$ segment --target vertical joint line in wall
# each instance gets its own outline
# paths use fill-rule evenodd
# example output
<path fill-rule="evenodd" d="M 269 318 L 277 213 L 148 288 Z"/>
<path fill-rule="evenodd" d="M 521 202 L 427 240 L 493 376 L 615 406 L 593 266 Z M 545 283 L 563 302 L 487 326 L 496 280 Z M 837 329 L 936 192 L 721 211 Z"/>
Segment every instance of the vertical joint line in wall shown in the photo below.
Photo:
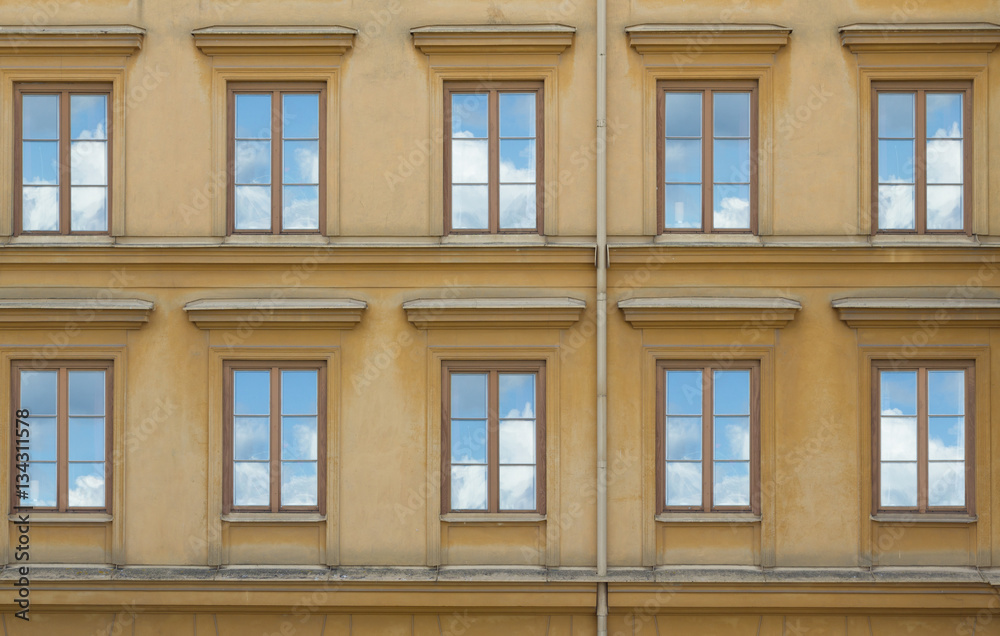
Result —
<path fill-rule="evenodd" d="M 4 636 L 8 636 L 8 633 L 6 623 L 5 614 L 0 614 L 0 621 L 2 621 L 3 630 L 4 632 Z"/>
<path fill-rule="evenodd" d="M 325 636 L 325 630 L 327 622 L 328 617 L 327 613 L 323 615 L 323 620 L 321 628 L 320 636 Z"/>
<path fill-rule="evenodd" d="M 213 622 L 216 636 L 220 636 L 218 625 L 217 617 L 217 613 L 212 615 L 213 619 Z"/>
<path fill-rule="evenodd" d="M 653 614 L 655 632 L 657 636 L 660 636 L 660 631 L 658 625 L 658 616 L 655 614 Z"/>
<path fill-rule="evenodd" d="M 756 636 L 760 636 L 761 627 L 762 623 L 763 616 L 761 615 L 759 618 L 758 626 L 756 634 Z"/>
<path fill-rule="evenodd" d="M 117 621 L 117 613 L 116 613 L 112 615 L 112 622 L 109 626 L 108 631 L 108 636 L 111 636 L 112 634 Z"/>

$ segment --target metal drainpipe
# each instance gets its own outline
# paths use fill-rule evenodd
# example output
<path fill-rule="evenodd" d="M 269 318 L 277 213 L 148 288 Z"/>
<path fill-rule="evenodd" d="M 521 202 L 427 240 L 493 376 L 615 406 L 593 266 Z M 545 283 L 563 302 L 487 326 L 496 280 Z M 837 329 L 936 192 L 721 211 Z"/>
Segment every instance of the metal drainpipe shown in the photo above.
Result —
<path fill-rule="evenodd" d="M 596 209 L 597 221 L 596 260 L 597 382 L 597 575 L 602 578 L 607 576 L 607 354 L 607 160 L 606 152 L 607 92 L 607 0 L 597 0 L 597 91 L 596 110 L 597 158 Z M 607 582 L 599 582 L 597 588 L 597 636 L 607 636 Z"/>

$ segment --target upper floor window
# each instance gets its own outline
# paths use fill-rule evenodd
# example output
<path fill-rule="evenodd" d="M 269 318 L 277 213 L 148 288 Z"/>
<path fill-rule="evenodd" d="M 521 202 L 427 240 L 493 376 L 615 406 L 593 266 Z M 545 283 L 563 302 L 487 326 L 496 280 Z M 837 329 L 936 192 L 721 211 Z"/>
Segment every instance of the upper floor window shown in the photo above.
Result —
<path fill-rule="evenodd" d="M 664 80 L 658 83 L 658 210 L 660 232 L 757 232 L 757 82 L 738 81 L 691 83 Z"/>
<path fill-rule="evenodd" d="M 877 232 L 931 233 L 943 232 L 964 233 L 971 230 L 970 218 L 972 148 L 969 128 L 971 108 L 971 83 L 942 82 L 913 85 L 886 82 L 873 84 L 873 162 L 873 223 Z"/>
<path fill-rule="evenodd" d="M 111 87 L 104 84 L 16 84 L 15 89 L 15 208 L 15 233 L 48 234 L 108 234 L 109 194 L 111 168 Z"/>
<path fill-rule="evenodd" d="M 445 85 L 444 199 L 445 233 L 541 233 L 543 206 L 543 82 L 464 83 L 448 81 Z"/>
<path fill-rule="evenodd" d="M 325 174 L 326 150 L 326 94 L 324 85 L 303 84 L 271 85 L 233 83 L 229 85 L 229 232 L 259 234 L 322 233 L 325 225 L 325 184 L 321 176 Z"/>

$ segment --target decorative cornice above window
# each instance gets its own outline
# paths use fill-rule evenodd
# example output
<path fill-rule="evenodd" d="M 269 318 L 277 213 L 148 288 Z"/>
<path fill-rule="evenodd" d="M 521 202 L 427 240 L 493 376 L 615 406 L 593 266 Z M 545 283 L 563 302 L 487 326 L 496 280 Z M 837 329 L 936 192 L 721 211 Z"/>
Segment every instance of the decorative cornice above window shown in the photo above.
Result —
<path fill-rule="evenodd" d="M 738 52 L 774 53 L 787 44 L 792 30 L 778 25 L 764 24 L 705 23 L 701 24 L 643 24 L 626 27 L 629 43 L 639 54 L 681 52 L 685 53 Z"/>
<path fill-rule="evenodd" d="M 843 26 L 839 29 L 842 45 L 847 46 L 851 52 L 883 51 L 887 52 L 970 51 L 991 52 L 1000 42 L 1000 26 L 990 23 L 861 23 Z"/>
<path fill-rule="evenodd" d="M 187 303 L 184 307 L 189 319 L 200 329 L 236 329 L 240 328 L 263 329 L 351 329 L 358 324 L 367 305 L 364 301 L 352 299 L 203 299 Z"/>
<path fill-rule="evenodd" d="M 969 326 L 990 327 L 1000 327 L 1000 298 L 978 299 L 920 298 L 841 298 L 833 301 L 831 306 L 838 311 L 840 319 L 850 327 L 911 327 L 923 325 L 932 325 L 936 327 L 965 327 Z"/>
<path fill-rule="evenodd" d="M 411 29 L 414 45 L 425 54 L 452 53 L 483 53 L 487 54 L 510 53 L 536 53 L 559 54 L 571 45 L 576 31 L 575 27 L 558 24 L 539 24 L 517 25 L 498 24 L 494 25 L 455 25 L 427 26 Z"/>
<path fill-rule="evenodd" d="M 420 329 L 518 328 L 566 328 L 578 321 L 586 306 L 585 301 L 572 298 L 470 298 L 466 299 L 421 299 L 404 302 L 403 307 L 409 321 Z"/>
<path fill-rule="evenodd" d="M 342 55 L 353 46 L 354 38 L 359 32 L 351 27 L 332 26 L 212 26 L 192 30 L 195 45 L 206 55 L 289 54 Z"/>
<path fill-rule="evenodd" d="M 122 55 L 129 56 L 141 48 L 146 31 L 142 28 L 129 25 L 57 26 L 33 26 L 8 25 L 0 27 L 0 54 L 28 54 L 51 55 L 67 54 L 90 55 Z"/>
<path fill-rule="evenodd" d="M 71 330 L 94 329 L 138 329 L 145 325 L 154 306 L 154 302 L 138 299 L 120 299 L 81 298 L 77 299 L 0 299 L 0 329 L 62 329 Z"/>
<path fill-rule="evenodd" d="M 802 307 L 798 301 L 777 297 L 750 298 L 704 297 L 655 297 L 651 298 L 633 298 L 619 301 L 618 306 L 627 321 L 635 328 L 739 328 L 747 326 L 774 328 L 784 328 Z"/>

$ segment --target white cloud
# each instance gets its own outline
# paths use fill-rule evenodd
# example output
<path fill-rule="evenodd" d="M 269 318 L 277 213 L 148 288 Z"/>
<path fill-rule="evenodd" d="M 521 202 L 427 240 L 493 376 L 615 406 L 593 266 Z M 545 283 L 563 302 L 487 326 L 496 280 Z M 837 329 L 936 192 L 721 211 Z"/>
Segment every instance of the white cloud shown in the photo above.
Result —
<path fill-rule="evenodd" d="M 72 507 L 101 507 L 105 506 L 105 481 L 102 475 L 91 474 L 77 477 L 69 491 L 68 496 L 68 504 Z"/>
<path fill-rule="evenodd" d="M 481 510 L 486 508 L 486 475 L 485 466 L 452 466 L 451 485 L 452 508 L 458 510 Z"/>
<path fill-rule="evenodd" d="M 286 450 L 282 458 L 291 459 L 316 459 L 318 447 L 317 429 L 315 423 L 296 422 L 284 429 L 290 434 L 283 441 Z"/>
<path fill-rule="evenodd" d="M 535 425 L 534 421 L 514 420 L 512 421 L 501 421 L 499 433 L 499 461 L 503 464 L 526 464 L 535 462 Z"/>
<path fill-rule="evenodd" d="M 717 476 L 715 480 L 713 496 L 715 505 L 726 506 L 746 506 L 750 504 L 749 470 L 749 464 L 727 464 L 725 465 L 716 465 Z M 732 470 L 725 470 L 722 466 L 732 467 Z M 745 471 L 736 469 L 741 468 L 745 467 Z"/>
<path fill-rule="evenodd" d="M 681 463 L 669 462 L 667 466 L 666 487 L 667 493 L 666 502 L 668 506 L 697 506 L 702 504 L 702 495 L 701 490 L 702 480 L 701 463 Z"/>
<path fill-rule="evenodd" d="M 314 198 L 297 198 L 291 199 L 286 197 L 283 203 L 282 221 L 283 229 L 318 229 L 318 199 Z"/>
<path fill-rule="evenodd" d="M 271 228 L 271 200 L 269 187 L 251 186 L 236 186 L 236 228 L 241 230 L 266 229 Z"/>
<path fill-rule="evenodd" d="M 315 146 L 308 147 L 296 146 L 293 152 L 293 160 L 297 166 L 299 175 L 304 175 L 306 179 L 305 183 L 319 183 L 319 168 L 320 158 Z"/>
<path fill-rule="evenodd" d="M 23 230 L 28 231 L 58 231 L 59 216 L 58 187 L 24 187 L 23 192 Z"/>
<path fill-rule="evenodd" d="M 234 506 L 265 506 L 269 504 L 270 480 L 268 463 L 235 462 L 233 469 L 234 491 Z"/>
<path fill-rule="evenodd" d="M 71 226 L 74 231 L 103 231 L 107 229 L 106 188 L 95 187 L 71 188 Z"/>
<path fill-rule="evenodd" d="M 107 185 L 107 152 L 106 141 L 73 141 L 71 145 L 71 185 Z"/>
<path fill-rule="evenodd" d="M 317 489 L 318 485 L 315 469 L 315 464 L 304 464 L 312 469 L 313 473 L 299 474 L 287 474 L 283 471 L 281 488 L 281 505 L 286 506 L 315 506 L 318 501 Z M 289 469 L 283 467 L 284 471 Z"/>
<path fill-rule="evenodd" d="M 879 441 L 881 450 L 881 461 L 915 461 L 917 457 L 917 420 L 913 417 L 881 417 L 881 429 Z M 893 412 L 899 409 L 892 409 Z"/>
<path fill-rule="evenodd" d="M 500 466 L 500 482 L 499 486 L 500 508 L 506 510 L 527 510 L 535 508 L 535 498 L 534 485 L 535 467 L 510 466 Z"/>
<path fill-rule="evenodd" d="M 879 229 L 914 229 L 914 187 L 909 185 L 880 185 L 878 190 L 879 198 Z"/>
<path fill-rule="evenodd" d="M 750 205 L 748 200 L 738 197 L 724 197 L 717 208 L 714 213 L 713 225 L 717 228 L 748 228 L 750 224 Z"/>

